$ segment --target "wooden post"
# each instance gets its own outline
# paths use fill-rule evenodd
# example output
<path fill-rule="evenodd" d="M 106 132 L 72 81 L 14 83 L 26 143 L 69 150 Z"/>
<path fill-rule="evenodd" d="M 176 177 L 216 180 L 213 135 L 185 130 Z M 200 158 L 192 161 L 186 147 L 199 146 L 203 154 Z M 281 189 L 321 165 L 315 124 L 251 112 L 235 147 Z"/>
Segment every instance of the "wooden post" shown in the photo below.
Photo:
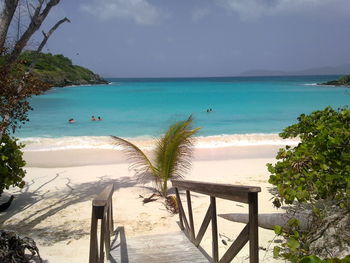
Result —
<path fill-rule="evenodd" d="M 209 262 L 218 263 L 216 262 L 224 263 L 229 262 L 235 257 L 249 240 L 250 258 L 250 263 L 258 263 L 259 258 L 258 235 L 258 192 L 261 192 L 261 188 L 256 186 L 248 186 L 223 184 L 185 180 L 171 180 L 172 184 L 175 189 L 180 211 L 179 215 L 180 219 L 180 226 L 181 230 L 187 229 L 189 233 L 186 233 L 191 241 L 198 247 L 210 222 L 212 223 L 212 257 Z M 247 204 L 249 204 L 249 222 L 241 232 L 223 256 L 219 262 L 218 237 L 217 215 L 216 206 L 216 198 L 220 198 Z M 210 205 L 197 234 L 197 237 L 192 241 L 192 236 L 195 236 L 193 220 L 193 214 L 190 193 L 190 191 L 210 196 Z M 189 224 L 184 211 L 182 205 L 179 194 L 179 190 L 186 190 L 189 218 Z M 209 258 L 211 257 L 205 253 L 206 257 Z"/>
<path fill-rule="evenodd" d="M 103 263 L 104 261 L 104 252 L 105 240 L 105 236 L 106 218 L 104 217 L 101 222 L 101 226 L 100 230 L 101 228 L 100 241 L 100 248 L 99 259 L 99 263 Z"/>
<path fill-rule="evenodd" d="M 176 195 L 178 207 L 179 207 L 179 219 L 180 229 L 183 230 L 184 230 L 184 228 L 182 216 L 182 212 L 180 208 L 181 204 L 181 201 L 179 193 L 178 188 L 175 188 Z"/>
<path fill-rule="evenodd" d="M 194 225 L 192 209 L 191 200 L 190 191 L 186 190 L 186 193 L 188 208 L 190 228 L 190 233 L 192 240 L 193 243 L 195 240 L 195 234 Z"/>
<path fill-rule="evenodd" d="M 94 207 L 92 207 L 91 227 L 90 234 L 90 248 L 89 259 L 89 263 L 97 263 L 98 261 L 98 249 L 97 230 L 97 218 L 94 212 Z"/>
<path fill-rule="evenodd" d="M 113 184 L 110 184 L 93 200 L 92 207 L 91 231 L 90 236 L 90 250 L 89 263 L 103 263 L 105 258 L 104 251 L 106 252 L 106 258 L 109 259 L 110 255 L 109 256 L 111 245 L 111 234 L 113 234 L 113 216 L 112 197 L 114 190 Z M 100 241 L 98 244 L 98 223 L 99 219 L 101 222 L 100 231 L 100 235 L 99 237 Z"/>
<path fill-rule="evenodd" d="M 212 214 L 211 218 L 212 224 L 212 254 L 213 260 L 214 262 L 218 262 L 219 258 L 218 251 L 218 234 L 217 223 L 216 206 L 216 202 L 215 197 L 211 196 L 210 197 L 210 201 L 212 209 Z"/>
<path fill-rule="evenodd" d="M 110 201 L 110 235 L 114 234 L 114 229 L 113 214 L 113 207 L 112 198 Z"/>
<path fill-rule="evenodd" d="M 248 197 L 249 201 L 249 236 L 250 256 L 250 263 L 258 263 L 259 261 L 259 257 L 258 236 L 258 200 L 257 193 L 249 193 Z"/>
<path fill-rule="evenodd" d="M 104 239 L 105 244 L 106 258 L 108 261 L 110 257 L 109 252 L 110 254 L 110 232 L 111 234 L 110 227 L 110 204 L 107 209 L 106 219 L 105 230 L 104 228 L 105 234 L 105 241 Z"/>

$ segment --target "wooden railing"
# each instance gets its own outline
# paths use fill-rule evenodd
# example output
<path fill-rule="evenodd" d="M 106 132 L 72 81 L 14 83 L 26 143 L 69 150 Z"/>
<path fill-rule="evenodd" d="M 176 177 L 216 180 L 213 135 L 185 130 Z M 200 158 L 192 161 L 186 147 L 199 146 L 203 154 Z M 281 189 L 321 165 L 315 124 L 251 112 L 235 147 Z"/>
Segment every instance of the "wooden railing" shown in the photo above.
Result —
<path fill-rule="evenodd" d="M 113 184 L 109 184 L 94 200 L 93 198 L 92 207 L 91 232 L 90 233 L 90 244 L 89 263 L 104 263 L 104 248 L 106 251 L 106 255 L 107 259 L 109 259 L 111 244 L 110 237 L 113 232 L 113 218 L 112 197 L 114 190 Z M 100 242 L 98 242 L 98 223 L 99 219 L 101 221 L 100 234 Z"/>
<path fill-rule="evenodd" d="M 179 209 L 179 223 L 181 230 L 183 230 L 190 240 L 195 246 L 199 247 L 201 241 L 211 220 L 212 228 L 212 256 L 206 255 L 213 262 L 225 263 L 231 261 L 249 240 L 250 259 L 250 263 L 259 263 L 258 250 L 258 192 L 261 192 L 261 188 L 252 186 L 240 186 L 224 184 L 207 183 L 185 180 L 172 180 L 172 184 L 175 188 L 176 195 Z M 218 240 L 217 215 L 216 208 L 216 198 L 220 198 L 239 202 L 249 204 L 249 222 L 244 228 L 219 261 Z M 210 204 L 197 235 L 195 233 L 190 191 L 210 196 Z M 179 190 L 185 190 L 188 208 L 188 221 L 180 197 Z"/>

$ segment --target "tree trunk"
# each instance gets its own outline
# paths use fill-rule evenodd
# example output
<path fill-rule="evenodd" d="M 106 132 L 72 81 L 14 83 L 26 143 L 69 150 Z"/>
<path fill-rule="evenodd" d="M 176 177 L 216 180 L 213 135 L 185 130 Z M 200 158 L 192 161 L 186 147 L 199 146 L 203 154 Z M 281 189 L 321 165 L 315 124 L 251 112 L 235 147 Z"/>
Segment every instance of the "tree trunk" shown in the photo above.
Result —
<path fill-rule="evenodd" d="M 51 0 L 47 1 L 43 0 L 38 0 L 38 3 L 33 14 L 29 14 L 31 19 L 29 24 L 26 30 L 20 38 L 16 43 L 7 61 L 6 66 L 6 70 L 9 75 L 12 65 L 15 63 L 23 49 L 27 44 L 28 41 L 32 36 L 40 27 L 43 22 L 49 13 L 52 7 L 58 4 L 61 0 Z M 5 42 L 7 35 L 8 28 L 11 23 L 15 11 L 18 5 L 19 0 L 6 0 L 3 11 L 0 17 L 0 35 L 2 32 L 3 36 L 0 39 L 3 42 L 0 42 L 0 55 L 2 52 L 2 48 Z M 64 18 L 56 23 L 50 30 L 48 33 L 44 34 L 44 38 L 37 50 L 38 54 L 40 52 L 53 32 L 64 22 L 70 22 L 69 18 Z M 36 62 L 35 58 L 28 70 L 24 75 L 22 80 L 19 84 L 17 89 L 17 93 L 20 93 L 22 90 L 27 77 L 34 67 Z M 0 127 L 0 142 L 1 140 L 6 128 L 10 122 L 10 117 L 8 113 L 7 115 L 3 116 Z M 46 5 L 43 11 L 41 11 L 43 5 L 45 1 Z M 8 21 L 7 27 L 5 21 Z"/>
<path fill-rule="evenodd" d="M 13 16 L 18 5 L 19 0 L 5 0 L 2 12 L 0 15 L 0 54 L 2 54 L 5 43 L 8 30 L 12 20 Z"/>
<path fill-rule="evenodd" d="M 312 219 L 309 213 L 299 214 L 277 213 L 271 213 L 267 214 L 258 214 L 258 225 L 263 228 L 273 230 L 275 225 L 284 226 L 285 229 L 289 229 L 288 225 L 288 221 L 292 218 L 297 218 L 300 222 L 300 227 L 302 231 L 308 229 Z M 249 221 L 249 215 L 242 213 L 232 213 L 228 214 L 219 214 L 218 216 L 233 222 L 248 223 Z"/>

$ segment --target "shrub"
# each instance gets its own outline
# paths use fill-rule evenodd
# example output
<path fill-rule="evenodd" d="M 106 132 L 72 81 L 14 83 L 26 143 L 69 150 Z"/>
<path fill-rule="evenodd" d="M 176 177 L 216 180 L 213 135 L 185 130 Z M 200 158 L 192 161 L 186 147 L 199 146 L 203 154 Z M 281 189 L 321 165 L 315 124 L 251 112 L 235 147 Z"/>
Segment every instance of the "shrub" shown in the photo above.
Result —
<path fill-rule="evenodd" d="M 327 258 L 334 255 L 344 255 L 344 248 L 349 248 L 349 227 L 345 221 L 349 219 L 350 206 L 350 111 L 347 107 L 336 110 L 328 107 L 323 110 L 314 112 L 309 115 L 302 114 L 298 118 L 298 123 L 285 128 L 280 135 L 283 139 L 299 137 L 301 142 L 295 147 L 287 146 L 279 150 L 276 157 L 279 161 L 275 164 L 267 164 L 270 175 L 269 182 L 278 188 L 273 203 L 277 208 L 284 204 L 298 206 L 293 210 L 298 212 L 302 208 L 311 211 L 312 221 L 307 231 L 301 231 L 299 227 L 299 221 L 293 218 L 288 222 L 289 230 L 279 226 L 275 226 L 275 233 L 284 237 L 286 242 L 274 248 L 274 257 L 280 256 L 293 262 L 349 262 L 349 257 L 338 259 L 320 259 L 313 254 Z"/>
<path fill-rule="evenodd" d="M 22 144 L 18 144 L 16 139 L 12 137 L 7 134 L 4 134 L 0 142 L 0 175 L 1 173 L 0 182 L 0 195 L 2 194 L 4 189 L 9 189 L 9 187 L 18 187 L 22 188 L 25 184 L 23 180 L 26 172 L 23 168 L 26 164 L 22 157 L 23 153 L 19 150 L 25 146 Z"/>
<path fill-rule="evenodd" d="M 283 149 L 280 149 L 276 157 L 279 161 L 274 165 L 268 163 L 268 169 L 271 174 L 269 182 L 277 187 L 278 195 L 274 202 L 278 207 L 282 203 L 291 204 L 296 200 L 299 202 L 311 202 L 322 199 L 334 200 L 336 204 L 342 207 L 349 206 L 350 190 L 350 110 L 343 108 L 336 110 L 328 107 L 321 111 L 316 111 L 308 115 L 302 114 L 298 119 L 299 123 L 287 127 L 280 135 L 283 139 L 290 138 L 299 137 L 301 141 L 295 148 L 287 146 Z"/>

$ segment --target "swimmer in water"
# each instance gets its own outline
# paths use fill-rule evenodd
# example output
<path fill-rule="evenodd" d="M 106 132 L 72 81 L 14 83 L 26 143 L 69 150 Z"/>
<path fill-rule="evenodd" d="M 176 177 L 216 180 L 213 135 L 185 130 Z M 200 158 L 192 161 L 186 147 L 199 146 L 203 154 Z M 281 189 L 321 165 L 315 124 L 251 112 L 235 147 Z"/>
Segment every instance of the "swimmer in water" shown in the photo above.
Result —
<path fill-rule="evenodd" d="M 97 120 L 99 121 L 103 120 L 99 115 Z"/>
<path fill-rule="evenodd" d="M 69 119 L 68 123 L 69 122 L 70 123 L 74 123 L 75 121 L 73 118 Z"/>
<path fill-rule="evenodd" d="M 93 115 L 91 118 L 91 121 L 96 121 L 96 119 Z"/>

